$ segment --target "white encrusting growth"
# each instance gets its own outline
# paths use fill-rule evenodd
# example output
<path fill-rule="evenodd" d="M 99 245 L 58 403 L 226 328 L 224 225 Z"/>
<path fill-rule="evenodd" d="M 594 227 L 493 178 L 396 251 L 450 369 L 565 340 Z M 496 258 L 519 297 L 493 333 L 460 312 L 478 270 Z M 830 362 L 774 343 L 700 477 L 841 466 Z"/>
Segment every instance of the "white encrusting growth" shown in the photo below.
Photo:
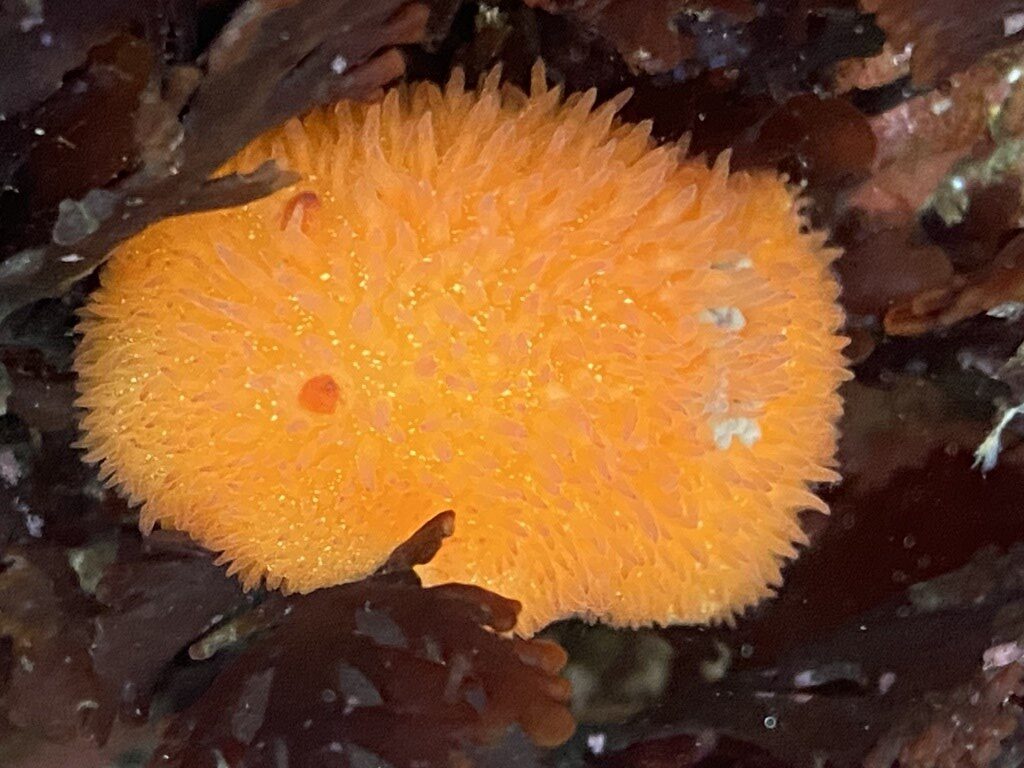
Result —
<path fill-rule="evenodd" d="M 733 417 L 716 422 L 713 427 L 714 443 L 719 450 L 727 450 L 732 444 L 734 438 L 747 447 L 753 446 L 761 437 L 761 429 L 756 420 L 748 417 Z"/>
<path fill-rule="evenodd" d="M 731 331 L 740 331 L 746 324 L 746 319 L 743 313 L 739 308 L 730 306 L 708 308 L 701 312 L 699 317 L 702 322 L 714 325 L 722 330 Z"/>

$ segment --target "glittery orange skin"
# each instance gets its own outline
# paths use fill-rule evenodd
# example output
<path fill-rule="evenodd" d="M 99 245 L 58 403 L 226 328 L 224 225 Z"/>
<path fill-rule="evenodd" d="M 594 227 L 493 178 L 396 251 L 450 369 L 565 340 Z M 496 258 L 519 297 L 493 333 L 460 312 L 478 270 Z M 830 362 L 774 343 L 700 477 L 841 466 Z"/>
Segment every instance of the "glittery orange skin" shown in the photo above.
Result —
<path fill-rule="evenodd" d="M 793 192 L 773 173 L 729 173 L 725 159 L 711 167 L 651 141 L 648 126 L 618 123 L 619 98 L 595 108 L 594 92 L 563 97 L 537 71 L 529 96 L 491 78 L 468 92 L 457 75 L 445 90 L 423 83 L 391 92 L 377 105 L 341 104 L 314 112 L 258 139 L 225 170 L 249 170 L 271 157 L 303 177 L 297 186 L 243 207 L 164 220 L 114 252 L 84 313 L 77 359 L 86 457 L 142 507 L 142 525 L 182 528 L 222 557 L 245 583 L 305 591 L 366 576 L 424 522 L 442 509 L 456 509 L 456 533 L 421 572 L 426 582 L 476 583 L 524 603 L 519 631 L 530 633 L 558 618 L 576 615 L 622 625 L 726 620 L 779 585 L 781 565 L 804 539 L 796 514 L 804 508 L 826 509 L 808 484 L 831 480 L 843 369 L 837 289 L 823 235 L 807 231 Z M 337 384 L 335 408 L 305 389 L 323 375 Z"/>

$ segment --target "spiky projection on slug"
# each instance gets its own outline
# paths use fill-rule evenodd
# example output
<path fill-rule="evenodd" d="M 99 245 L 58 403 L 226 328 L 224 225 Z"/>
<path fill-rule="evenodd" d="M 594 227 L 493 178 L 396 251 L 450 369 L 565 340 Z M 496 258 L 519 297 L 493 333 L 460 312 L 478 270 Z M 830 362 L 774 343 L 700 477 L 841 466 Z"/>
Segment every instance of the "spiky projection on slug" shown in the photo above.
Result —
<path fill-rule="evenodd" d="M 271 157 L 303 177 L 297 186 L 243 207 L 163 221 L 117 249 L 83 315 L 78 360 L 86 456 L 142 507 L 142 522 L 181 528 L 228 561 L 243 581 L 304 591 L 365 576 L 429 517 L 449 506 L 457 511 L 457 531 L 422 573 L 428 584 L 450 580 L 478 584 L 524 602 L 523 632 L 572 614 L 627 625 L 725 620 L 778 585 L 781 565 L 803 538 L 796 514 L 804 508 L 825 509 L 808 484 L 831 480 L 843 369 L 837 291 L 823 234 L 807 232 L 792 191 L 774 173 L 730 173 L 651 141 L 649 125 L 618 122 L 621 97 L 596 107 L 593 91 L 562 98 L 537 69 L 528 95 L 490 75 L 478 90 L 466 90 L 457 72 L 444 90 L 428 83 L 398 87 L 378 105 L 342 104 L 313 112 L 259 138 L 229 168 L 248 171 Z"/>

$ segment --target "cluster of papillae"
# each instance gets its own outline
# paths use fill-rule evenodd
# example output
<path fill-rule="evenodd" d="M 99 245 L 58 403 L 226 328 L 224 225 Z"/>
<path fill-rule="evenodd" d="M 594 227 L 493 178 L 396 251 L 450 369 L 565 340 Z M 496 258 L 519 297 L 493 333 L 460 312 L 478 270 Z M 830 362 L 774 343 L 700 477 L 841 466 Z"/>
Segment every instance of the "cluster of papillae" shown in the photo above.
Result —
<path fill-rule="evenodd" d="M 244 580 L 304 591 L 360 577 L 374 570 L 393 548 L 442 508 L 457 510 L 457 531 L 422 573 L 429 584 L 452 580 L 477 584 L 522 601 L 525 631 L 572 613 L 627 625 L 722 619 L 766 594 L 802 536 L 796 512 L 823 506 L 807 483 L 830 480 L 843 367 L 836 292 L 823 235 L 807 232 L 792 192 L 776 175 L 740 173 L 682 158 L 679 146 L 654 146 L 648 125 L 621 124 L 614 117 L 622 98 L 595 107 L 594 92 L 563 97 L 537 71 L 529 96 L 491 76 L 476 90 L 465 90 L 457 74 L 444 90 L 430 84 L 403 86 L 375 105 L 342 104 L 315 112 L 259 139 L 233 162 L 232 169 L 248 170 L 270 157 L 303 177 L 297 186 L 245 207 L 167 220 L 117 250 L 84 314 L 78 362 L 86 455 L 143 507 L 142 522 L 182 528 L 229 561 Z"/>

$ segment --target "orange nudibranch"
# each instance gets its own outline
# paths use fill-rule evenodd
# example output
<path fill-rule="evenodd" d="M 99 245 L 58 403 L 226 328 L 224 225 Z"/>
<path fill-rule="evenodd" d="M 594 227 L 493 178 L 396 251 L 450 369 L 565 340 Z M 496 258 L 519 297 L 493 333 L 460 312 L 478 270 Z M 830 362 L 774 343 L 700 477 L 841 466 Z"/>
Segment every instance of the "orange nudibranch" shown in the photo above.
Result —
<path fill-rule="evenodd" d="M 456 509 L 456 532 L 420 572 L 426 583 L 454 581 L 479 585 L 522 602 L 521 632 L 573 615 L 628 626 L 728 619 L 778 586 L 781 566 L 804 538 L 797 516 L 805 508 L 825 509 L 811 485 L 832 480 L 844 366 L 836 283 L 824 234 L 808 230 L 793 190 L 773 172 L 729 172 L 724 158 L 712 166 L 652 140 L 649 126 L 617 119 L 623 96 L 599 105 L 593 90 L 564 97 L 537 69 L 528 94 L 491 76 L 467 90 L 458 72 L 443 89 L 429 83 L 398 86 L 378 104 L 342 103 L 314 111 L 258 138 L 223 170 L 247 171 L 270 159 L 302 178 L 295 186 L 243 207 L 165 219 L 116 249 L 84 313 L 77 359 L 86 457 L 142 507 L 142 525 L 177 527 L 218 553 L 243 580 L 301 592 L 364 577 L 438 510 Z"/>

